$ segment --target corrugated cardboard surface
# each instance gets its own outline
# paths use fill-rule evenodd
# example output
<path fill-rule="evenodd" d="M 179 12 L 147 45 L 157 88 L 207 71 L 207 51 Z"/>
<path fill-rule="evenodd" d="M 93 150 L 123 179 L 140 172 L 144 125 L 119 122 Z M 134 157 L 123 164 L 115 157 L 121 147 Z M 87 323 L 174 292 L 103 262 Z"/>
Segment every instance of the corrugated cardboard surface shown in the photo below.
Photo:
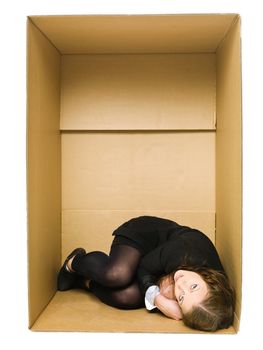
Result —
<path fill-rule="evenodd" d="M 63 238 L 62 247 L 62 260 L 65 259 L 69 252 L 73 250 L 77 246 L 83 246 L 89 251 L 96 250 L 100 250 L 108 253 L 112 239 L 112 232 L 120 225 L 133 217 L 137 217 L 141 215 L 153 215 L 174 220 L 182 224 L 186 223 L 190 226 L 201 230 L 204 232 L 214 241 L 215 231 L 215 212 L 199 211 L 182 212 L 169 210 L 104 210 L 63 210 L 62 219 L 62 234 Z"/>
<path fill-rule="evenodd" d="M 138 132 L 94 132 L 88 133 L 67 133 L 62 135 L 62 186 L 63 198 L 62 202 L 63 212 L 63 256 L 78 242 L 90 249 L 97 240 L 97 235 L 109 243 L 113 229 L 120 225 L 122 221 L 147 212 L 153 215 L 167 216 L 178 221 L 183 211 L 182 224 L 196 224 L 214 240 L 215 194 L 215 134 L 211 132 L 174 132 L 156 132 L 152 133 Z M 197 217 L 200 212 L 200 217 L 197 223 Z"/>
<path fill-rule="evenodd" d="M 198 15 L 149 15 L 129 16 L 121 15 L 105 16 L 101 15 L 97 16 L 33 16 L 32 19 L 37 26 L 44 32 L 52 43 L 59 49 L 62 54 L 82 54 L 97 53 L 101 54 L 110 53 L 175 53 L 214 52 L 227 32 L 236 14 L 200 14 Z"/>
<path fill-rule="evenodd" d="M 150 55 L 67 55 L 62 57 L 61 111 L 61 129 L 66 130 L 175 130 L 181 129 L 198 130 L 215 129 L 216 67 L 216 54 L 152 54 Z"/>
<path fill-rule="evenodd" d="M 61 129 L 71 131 L 62 133 L 62 202 L 63 212 L 62 231 L 63 243 L 62 254 L 64 258 L 76 242 L 90 249 L 109 249 L 112 231 L 124 221 L 136 216 L 147 214 L 165 217 L 200 228 L 214 240 L 215 222 L 215 86 L 215 54 L 172 54 L 166 55 L 63 55 L 61 101 Z"/>
<path fill-rule="evenodd" d="M 96 299 L 92 294 L 78 290 L 80 291 L 58 292 L 52 300 L 44 314 L 42 314 L 33 326 L 33 330 L 48 331 L 62 331 L 116 332 L 154 333 L 202 333 L 198 331 L 191 330 L 184 325 L 182 321 L 177 321 L 170 319 L 159 313 L 150 313 L 144 308 L 136 310 L 120 310 L 103 304 Z M 230 334 L 235 332 L 234 327 L 220 331 L 216 333 L 226 333 Z"/>
<path fill-rule="evenodd" d="M 238 19 L 218 52 L 217 91 L 217 123 L 216 156 L 217 160 L 216 175 L 217 180 L 216 201 L 217 220 L 216 225 L 217 232 L 216 237 L 216 245 L 230 279 L 235 287 L 237 294 L 237 298 L 236 313 L 238 318 L 240 317 L 241 299 L 241 289 L 242 265 L 241 261 L 242 247 L 242 145 L 241 94 L 241 70 L 240 41 L 240 19 Z M 230 75 L 231 79 L 226 78 Z"/>
<path fill-rule="evenodd" d="M 27 137 L 28 187 L 28 215 L 29 287 L 30 319 L 31 324 L 47 304 L 56 290 L 56 274 L 60 264 L 61 229 L 61 147 L 59 130 L 60 94 L 60 56 L 58 52 L 30 21 L 28 27 L 28 98 L 27 102 L 28 112 Z"/>

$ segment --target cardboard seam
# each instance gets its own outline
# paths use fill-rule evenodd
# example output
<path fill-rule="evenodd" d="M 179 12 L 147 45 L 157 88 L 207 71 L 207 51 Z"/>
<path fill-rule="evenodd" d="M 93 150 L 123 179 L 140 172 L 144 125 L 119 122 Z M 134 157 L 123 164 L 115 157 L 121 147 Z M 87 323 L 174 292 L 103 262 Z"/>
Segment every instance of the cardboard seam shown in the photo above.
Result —
<path fill-rule="evenodd" d="M 159 52 L 161 51 L 155 52 L 142 52 L 138 53 L 130 52 L 120 52 L 116 53 L 108 52 L 98 52 L 78 53 L 79 52 L 71 53 L 66 53 L 62 52 L 60 53 L 64 56 L 105 56 L 103 55 L 111 56 L 129 56 L 150 55 L 194 55 L 192 54 L 199 55 L 210 54 L 214 54 L 217 52 L 213 49 L 209 50 L 197 51 L 199 52 L 193 51 L 186 51 L 188 52 L 182 51 L 173 51 Z"/>
<path fill-rule="evenodd" d="M 223 37 L 219 43 L 215 51 L 216 52 L 222 47 L 224 43 L 227 39 L 228 36 L 232 30 L 232 29 L 238 21 L 239 19 L 240 21 L 240 16 L 238 13 L 235 18 L 233 20 L 230 25 L 227 29 Z"/>
<path fill-rule="evenodd" d="M 217 62 L 216 53 L 215 55 L 215 63 L 214 80 L 214 111 L 214 115 L 213 126 L 213 130 L 215 130 L 216 132 L 217 126 Z"/>
<path fill-rule="evenodd" d="M 235 330 L 237 334 L 240 329 L 240 320 L 235 311 L 234 314 L 234 318 L 233 327 Z"/>
<path fill-rule="evenodd" d="M 219 12 L 197 13 L 189 13 L 183 12 L 181 13 L 159 13 L 155 14 L 143 13 L 138 14 L 134 13 L 130 14 L 124 13 L 100 14 L 102 13 L 96 14 L 64 14 L 60 15 L 56 14 L 52 15 L 33 15 L 29 17 L 39 19 L 44 17 L 47 18 L 53 18 L 86 17 L 101 17 L 99 18 L 105 17 L 105 18 L 109 17 L 113 18 L 114 17 L 149 17 L 147 18 L 153 17 L 151 18 L 160 17 L 182 17 L 186 16 L 191 17 L 197 17 L 204 16 L 202 17 L 221 16 L 233 16 L 237 14 L 233 12 L 225 13 Z"/>
<path fill-rule="evenodd" d="M 134 211 L 136 212 L 140 211 L 144 212 L 148 211 L 165 212 L 178 213 L 182 214 L 189 213 L 208 213 L 215 214 L 215 210 L 181 210 L 163 209 L 150 209 L 152 208 L 146 209 L 88 209 L 68 208 L 64 208 L 63 210 L 62 208 L 62 213 L 65 211 L 75 211 L 79 212 L 96 211 L 114 211 L 126 212 L 130 212 Z"/>
<path fill-rule="evenodd" d="M 35 320 L 30 322 L 28 328 L 30 329 L 28 330 L 34 331 L 34 329 L 32 329 L 38 320 L 48 307 L 51 302 L 55 296 L 57 292 L 57 290 L 55 290 L 55 291 L 51 297 L 49 299 L 47 303 L 41 310 L 37 315 L 35 318 Z"/>
<path fill-rule="evenodd" d="M 30 16 L 27 17 L 27 18 L 30 23 L 41 33 L 56 50 L 60 55 L 62 55 L 61 51 L 60 51 L 50 39 L 51 38 L 48 38 L 46 34 L 37 26 Z"/>
<path fill-rule="evenodd" d="M 61 117 L 62 113 L 61 109 L 62 105 L 61 100 L 62 102 L 62 66 L 63 62 L 62 59 L 62 55 L 60 55 L 60 61 L 59 74 L 60 74 L 59 78 L 60 82 L 60 89 L 59 100 L 60 98 L 59 105 L 59 127 L 58 132 L 60 135 L 60 229 L 61 233 L 60 238 L 60 261 L 62 261 L 62 251 L 63 247 L 62 238 L 63 216 L 63 210 L 62 206 L 63 200 L 63 186 L 62 181 L 63 171 L 62 152 L 63 154 L 62 143 L 62 136 L 60 132 L 61 122 Z"/>
<path fill-rule="evenodd" d="M 63 134 L 85 133 L 215 133 L 216 129 L 215 128 L 207 129 L 85 129 L 87 128 L 79 129 L 74 129 L 70 128 L 72 129 L 60 129 L 60 133 Z"/>

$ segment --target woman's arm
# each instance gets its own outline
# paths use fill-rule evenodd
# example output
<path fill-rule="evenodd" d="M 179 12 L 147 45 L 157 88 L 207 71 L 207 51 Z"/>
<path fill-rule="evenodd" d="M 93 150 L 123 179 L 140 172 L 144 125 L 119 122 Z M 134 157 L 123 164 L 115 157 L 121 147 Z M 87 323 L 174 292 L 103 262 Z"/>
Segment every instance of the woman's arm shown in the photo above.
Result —
<path fill-rule="evenodd" d="M 149 291 L 150 288 L 154 289 L 156 286 L 158 289 L 158 281 L 161 276 L 174 270 L 181 260 L 181 253 L 184 251 L 179 243 L 178 245 L 176 240 L 170 242 L 166 242 L 154 249 L 143 257 L 138 268 L 137 275 L 140 288 L 143 295 L 145 295 L 145 304 L 147 309 L 152 310 L 155 306 L 167 316 L 176 319 L 181 318 L 181 311 L 176 301 L 177 300 L 171 300 L 173 297 L 173 291 L 170 286 L 166 285 L 165 288 L 159 287 L 164 290 L 160 291 L 159 292 L 164 293 L 163 297 L 164 299 L 159 300 L 159 306 L 154 304 L 155 297 L 158 295 L 158 290 Z"/>
<path fill-rule="evenodd" d="M 182 319 L 182 313 L 180 308 L 176 300 L 166 298 L 164 295 L 160 294 L 155 297 L 154 303 L 159 310 L 166 316 L 173 319 L 178 320 Z"/>
<path fill-rule="evenodd" d="M 159 276 L 163 275 L 165 272 L 161 263 L 160 260 L 161 251 L 163 246 L 159 246 L 144 256 L 140 262 L 137 273 L 138 280 L 140 288 L 142 292 L 142 294 L 145 294 L 148 288 L 153 285 L 157 285 L 158 284 Z"/>

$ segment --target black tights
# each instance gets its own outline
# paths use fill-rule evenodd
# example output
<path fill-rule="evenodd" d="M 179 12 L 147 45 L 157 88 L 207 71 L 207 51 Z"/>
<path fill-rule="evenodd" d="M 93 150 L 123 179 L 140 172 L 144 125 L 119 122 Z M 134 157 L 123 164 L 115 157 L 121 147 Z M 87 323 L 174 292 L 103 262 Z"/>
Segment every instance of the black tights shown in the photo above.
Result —
<path fill-rule="evenodd" d="M 104 303 L 108 305 L 123 309 L 135 309 L 143 306 L 143 298 L 136 279 L 136 274 L 139 262 L 142 254 L 136 249 L 127 245 L 113 245 L 109 255 L 99 251 L 91 252 L 83 256 L 77 255 L 73 260 L 71 265 L 73 270 L 80 275 L 84 282 L 87 280 L 91 280 L 89 287 L 89 290 L 95 295 Z"/>

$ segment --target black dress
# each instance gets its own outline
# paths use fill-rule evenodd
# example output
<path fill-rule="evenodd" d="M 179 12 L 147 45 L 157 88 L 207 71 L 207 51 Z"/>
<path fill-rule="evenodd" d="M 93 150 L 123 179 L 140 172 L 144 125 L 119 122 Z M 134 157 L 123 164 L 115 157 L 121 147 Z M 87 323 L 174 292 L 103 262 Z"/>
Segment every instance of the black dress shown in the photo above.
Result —
<path fill-rule="evenodd" d="M 142 255 L 137 274 L 139 283 L 142 293 L 145 293 L 148 287 L 157 283 L 160 277 L 174 271 L 182 266 L 201 266 L 217 270 L 224 271 L 219 257 L 215 247 L 209 238 L 204 234 L 198 230 L 186 226 L 182 226 L 171 220 L 150 216 L 143 216 L 131 219 L 123 224 L 113 232 L 114 237 L 113 245 L 120 244 L 124 244 L 129 245 L 139 250 Z"/>

